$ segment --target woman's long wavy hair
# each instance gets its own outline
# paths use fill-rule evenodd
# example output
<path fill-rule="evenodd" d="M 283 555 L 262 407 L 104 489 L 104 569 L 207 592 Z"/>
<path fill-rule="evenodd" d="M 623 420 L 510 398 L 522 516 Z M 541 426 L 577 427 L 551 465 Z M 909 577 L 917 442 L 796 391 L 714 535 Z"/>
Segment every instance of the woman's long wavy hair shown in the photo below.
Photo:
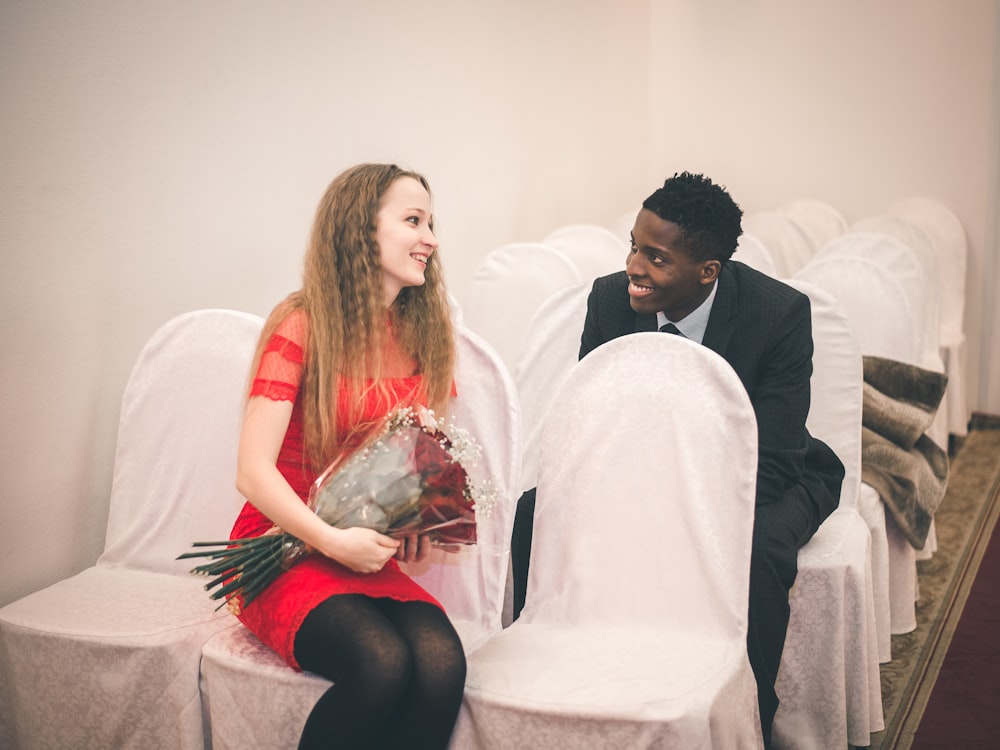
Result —
<path fill-rule="evenodd" d="M 304 261 L 303 286 L 279 304 L 266 321 L 257 349 L 250 377 L 257 371 L 265 344 L 283 319 L 294 310 L 304 310 L 309 321 L 301 395 L 306 460 L 315 467 L 326 466 L 348 435 L 337 434 L 338 397 L 346 396 L 352 423 L 357 420 L 365 393 L 374 387 L 385 395 L 387 322 L 390 318 L 395 339 L 403 353 L 413 358 L 422 377 L 421 391 L 414 395 L 442 415 L 446 412 L 454 374 L 455 357 L 452 325 L 438 252 L 428 258 L 423 286 L 404 287 L 387 311 L 385 301 L 385 287 L 376 236 L 377 215 L 384 195 L 395 181 L 406 176 L 417 180 L 431 193 L 425 177 L 391 164 L 361 164 L 344 171 L 331 182 L 318 207 Z M 345 378 L 343 390 L 338 387 L 341 376 Z"/>

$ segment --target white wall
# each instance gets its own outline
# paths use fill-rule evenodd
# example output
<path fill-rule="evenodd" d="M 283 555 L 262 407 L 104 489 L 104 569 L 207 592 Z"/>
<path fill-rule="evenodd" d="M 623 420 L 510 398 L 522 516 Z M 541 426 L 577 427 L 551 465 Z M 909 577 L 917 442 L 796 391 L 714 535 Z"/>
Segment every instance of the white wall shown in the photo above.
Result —
<path fill-rule="evenodd" d="M 93 563 L 102 548 L 119 400 L 130 366 L 149 333 L 175 313 L 200 307 L 230 307 L 263 314 L 298 283 L 300 257 L 315 204 L 334 173 L 361 160 L 396 160 L 426 173 L 434 189 L 447 278 L 458 298 L 479 258 L 504 241 L 537 239 L 566 222 L 608 222 L 637 204 L 666 175 L 680 169 L 698 169 L 727 184 L 747 210 L 806 195 L 829 200 L 857 219 L 910 192 L 931 192 L 957 210 L 970 236 L 969 359 L 979 363 L 984 304 L 983 266 L 995 243 L 997 158 L 995 113 L 997 0 L 900 0 L 807 4 L 791 0 L 724 2 L 720 0 L 429 0 L 425 3 L 225 0 L 159 3 L 5 0 L 0 8 L 0 472 L 0 605 Z M 997 389 L 976 406 L 1000 414 Z"/>
<path fill-rule="evenodd" d="M 633 195 L 644 189 L 647 2 L 435 0 L 427 3 L 227 0 L 137 3 L 126 0 L 46 2 L 4 0 L 0 14 L 0 264 L 0 425 L 3 447 L 0 457 L 0 605 L 93 563 L 103 546 L 119 401 L 128 372 L 142 344 L 156 327 L 176 313 L 200 307 L 230 307 L 262 314 L 299 283 L 300 260 L 314 209 L 329 180 L 343 168 L 363 160 L 395 160 L 426 173 L 433 187 L 445 266 L 456 292 L 488 249 L 514 239 L 536 238 L 580 216 L 603 222 L 609 193 Z"/>

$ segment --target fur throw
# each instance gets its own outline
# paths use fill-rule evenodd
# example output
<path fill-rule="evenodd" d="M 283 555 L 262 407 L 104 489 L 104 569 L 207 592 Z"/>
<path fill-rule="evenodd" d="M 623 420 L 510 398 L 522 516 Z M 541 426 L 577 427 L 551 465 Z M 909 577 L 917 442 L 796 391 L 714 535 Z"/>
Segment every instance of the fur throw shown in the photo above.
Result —
<path fill-rule="evenodd" d="M 947 375 L 885 358 L 865 356 L 863 360 L 864 386 L 862 441 L 862 480 L 877 490 L 900 530 L 915 549 L 923 548 L 935 512 L 944 496 L 948 474 L 947 453 L 924 434 L 933 421 L 947 385 Z"/>

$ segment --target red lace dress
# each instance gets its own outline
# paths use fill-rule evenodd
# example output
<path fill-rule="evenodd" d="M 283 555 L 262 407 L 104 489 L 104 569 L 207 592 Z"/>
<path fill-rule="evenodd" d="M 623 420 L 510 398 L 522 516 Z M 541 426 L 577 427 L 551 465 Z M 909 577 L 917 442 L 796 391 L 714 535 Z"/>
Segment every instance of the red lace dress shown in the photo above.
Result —
<path fill-rule="evenodd" d="M 238 616 L 246 626 L 297 670 L 301 670 L 294 656 L 295 636 L 307 614 L 331 595 L 353 593 L 405 601 L 426 601 L 441 607 L 439 602 L 401 570 L 393 558 L 377 574 L 358 573 L 320 554 L 311 554 L 302 559 L 281 575 L 253 600 Z M 294 402 L 291 418 L 277 461 L 278 469 L 303 501 L 307 500 L 309 489 L 321 470 L 307 466 L 303 459 L 303 427 L 299 387 L 303 366 L 303 346 L 307 338 L 307 320 L 304 311 L 294 311 L 280 325 L 267 343 L 249 395 Z M 412 395 L 420 385 L 420 375 L 387 379 L 389 391 L 395 401 L 386 404 L 384 396 L 374 389 L 366 393 L 363 420 L 379 420 L 397 403 Z M 248 501 L 235 522 L 230 538 L 234 539 L 261 535 L 274 524 Z M 346 429 L 346 406 L 338 410 L 338 430 Z"/>

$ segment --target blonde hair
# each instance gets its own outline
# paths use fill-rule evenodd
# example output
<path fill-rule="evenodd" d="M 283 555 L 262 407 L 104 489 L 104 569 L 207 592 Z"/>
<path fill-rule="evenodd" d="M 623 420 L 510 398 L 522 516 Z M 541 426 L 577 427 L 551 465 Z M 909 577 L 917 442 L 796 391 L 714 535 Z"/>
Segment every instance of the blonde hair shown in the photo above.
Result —
<path fill-rule="evenodd" d="M 305 365 L 300 389 L 306 460 L 317 468 L 329 462 L 348 435 L 337 434 L 336 417 L 338 406 L 338 376 L 345 376 L 344 386 L 353 418 L 357 418 L 365 391 L 373 387 L 385 392 L 386 363 L 384 357 L 388 317 L 400 349 L 415 360 L 422 377 L 421 390 L 414 396 L 444 415 L 451 392 L 455 358 L 452 327 L 439 256 L 435 251 L 428 260 L 423 286 L 404 287 L 387 311 L 380 253 L 375 237 L 377 217 L 383 195 L 396 180 L 406 177 L 416 179 L 430 193 L 425 177 L 391 164 L 361 164 L 344 171 L 331 182 L 318 206 L 304 262 L 302 288 L 285 299 L 270 314 L 259 341 L 250 377 L 257 371 L 264 347 L 276 328 L 293 310 L 304 310 L 308 319 L 308 339 L 305 349 Z"/>

